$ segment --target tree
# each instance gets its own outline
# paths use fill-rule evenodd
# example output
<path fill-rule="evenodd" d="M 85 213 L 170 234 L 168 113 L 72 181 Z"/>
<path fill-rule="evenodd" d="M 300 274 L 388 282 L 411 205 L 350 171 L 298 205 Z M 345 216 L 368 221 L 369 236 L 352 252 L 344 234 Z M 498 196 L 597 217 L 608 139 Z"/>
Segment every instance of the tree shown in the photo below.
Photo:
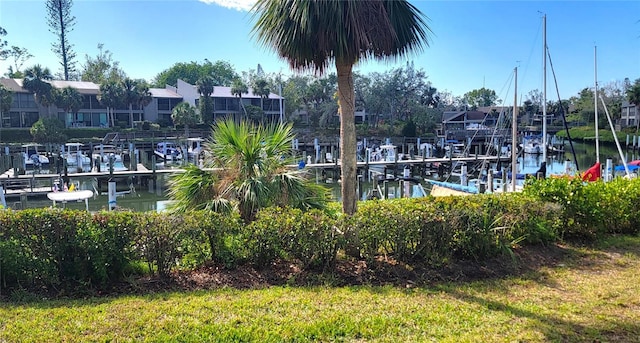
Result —
<path fill-rule="evenodd" d="M 98 101 L 102 104 L 107 107 L 108 121 L 112 127 L 115 126 L 115 118 L 114 109 L 124 106 L 125 100 L 124 98 L 125 94 L 122 81 L 109 80 L 104 83 L 100 84 L 100 92 L 97 96 Z"/>
<path fill-rule="evenodd" d="M 25 70 L 25 77 L 23 81 L 23 88 L 33 93 L 37 103 L 44 107 L 48 107 L 54 102 L 53 95 L 53 87 L 47 81 L 51 81 L 53 77 L 51 74 L 50 70 L 39 65 L 36 65 Z"/>
<path fill-rule="evenodd" d="M 53 117 L 41 117 L 38 121 L 34 123 L 30 129 L 30 132 L 33 138 L 34 142 L 42 144 L 47 143 L 63 143 L 67 141 L 67 137 L 64 133 L 64 123 L 60 119 Z"/>
<path fill-rule="evenodd" d="M 197 109 L 188 103 L 183 101 L 176 105 L 172 112 L 171 117 L 175 125 L 184 125 L 185 131 L 185 137 L 189 139 L 189 126 L 198 124 L 201 120 L 200 113 L 198 113 Z"/>
<path fill-rule="evenodd" d="M 55 105 L 59 108 L 63 109 L 65 112 L 73 115 L 73 123 L 77 123 L 77 114 L 83 104 L 83 99 L 81 94 L 74 88 L 69 86 L 62 89 L 55 89 L 54 92 Z"/>
<path fill-rule="evenodd" d="M 149 91 L 149 87 L 144 80 L 134 80 L 129 78 L 125 78 L 121 84 L 123 90 L 123 94 L 122 98 L 123 102 L 129 109 L 129 115 L 130 127 L 134 128 L 133 106 L 135 105 L 139 107 L 149 103 L 152 99 L 151 95 Z"/>
<path fill-rule="evenodd" d="M 10 66 L 10 74 L 20 73 L 22 67 L 26 61 L 33 57 L 33 55 L 29 53 L 26 48 L 21 48 L 16 46 L 12 46 L 10 50 L 8 50 L 7 57 L 13 59 L 13 66 Z M 15 67 L 15 69 L 12 68 Z"/>
<path fill-rule="evenodd" d="M 205 164 L 216 171 L 201 170 L 195 166 L 187 166 L 184 173 L 174 174 L 169 181 L 169 198 L 174 201 L 171 210 L 182 213 L 195 210 L 207 210 L 219 212 L 228 212 L 235 208 L 239 210 L 241 218 L 246 222 L 252 221 L 259 209 L 270 206 L 289 206 L 302 209 L 315 208 L 323 208 L 328 200 L 327 190 L 323 186 L 305 178 L 305 170 L 292 170 L 286 166 L 293 161 L 285 158 L 291 154 L 293 134 L 291 124 L 254 125 L 243 122 L 236 124 L 232 119 L 216 122 L 212 134 L 212 141 L 205 144 L 205 150 L 211 153 L 206 155 Z"/>
<path fill-rule="evenodd" d="M 113 81 L 123 80 L 127 76 L 119 67 L 119 62 L 113 61 L 112 54 L 109 50 L 103 50 L 105 45 L 101 43 L 97 46 L 99 51 L 97 56 L 94 58 L 88 55 L 85 55 L 86 63 L 82 66 L 83 70 L 81 74 L 81 80 L 93 82 L 98 84 L 102 84 L 110 80 Z"/>
<path fill-rule="evenodd" d="M 57 37 L 56 41 L 52 45 L 52 51 L 61 59 L 60 63 L 63 69 L 64 80 L 69 80 L 75 71 L 75 60 L 76 55 L 72 49 L 73 45 L 68 41 L 68 34 L 72 31 L 75 24 L 75 16 L 71 16 L 71 8 L 73 4 L 73 0 L 47 0 L 46 7 L 48 16 L 47 21 L 51 32 Z"/>
<path fill-rule="evenodd" d="M 0 60 L 6 60 L 10 58 L 13 59 L 13 65 L 10 65 L 5 75 L 10 78 L 23 78 L 24 74 L 20 70 L 24 64 L 27 60 L 33 57 L 26 48 L 22 48 L 17 46 L 12 46 L 9 48 L 7 48 L 8 42 L 1 37 L 4 36 L 8 33 L 0 26 Z"/>
<path fill-rule="evenodd" d="M 475 110 L 475 109 L 479 107 L 494 106 L 501 103 L 495 91 L 483 87 L 483 88 L 473 90 L 464 94 L 463 99 L 464 103 L 468 106 Z"/>
<path fill-rule="evenodd" d="M 627 98 L 630 103 L 635 105 L 636 117 L 636 136 L 638 133 L 638 128 L 640 128 L 640 78 L 635 80 L 634 84 L 628 88 L 626 92 Z"/>
<path fill-rule="evenodd" d="M 244 110 L 245 116 L 246 117 L 248 116 L 246 110 L 242 101 L 242 94 L 247 94 L 248 92 L 248 86 L 242 82 L 243 81 L 238 78 L 233 81 L 231 88 L 231 94 L 238 97 L 239 99 L 239 107 L 240 107 Z"/>
<path fill-rule="evenodd" d="M 254 84 L 253 91 L 254 95 L 256 95 L 260 96 L 261 106 L 260 105 L 261 113 L 261 117 L 262 117 L 261 121 L 264 122 L 264 99 L 268 99 L 268 98 L 270 94 L 270 90 L 267 82 L 263 79 L 257 79 Z"/>
<path fill-rule="evenodd" d="M 214 112 L 213 103 L 211 96 L 214 92 L 215 87 L 214 83 L 214 79 L 209 75 L 205 75 L 199 79 L 196 83 L 197 89 L 200 95 L 200 100 L 198 105 L 201 117 L 203 121 L 207 124 L 211 124 L 213 121 Z"/>
<path fill-rule="evenodd" d="M 288 61 L 291 68 L 298 70 L 312 69 L 321 74 L 325 71 L 331 61 L 335 62 L 338 79 L 338 101 L 341 120 L 340 137 L 340 151 L 342 178 L 341 190 L 343 212 L 349 215 L 355 213 L 357 206 L 356 189 L 357 185 L 355 109 L 352 69 L 357 62 L 371 58 L 382 59 L 403 56 L 412 50 L 419 49 L 428 44 L 429 29 L 421 12 L 407 1 L 386 0 L 368 1 L 313 1 L 291 0 L 258 0 L 254 8 L 258 18 L 253 30 L 260 42 L 273 48 L 282 57 Z"/>
<path fill-rule="evenodd" d="M 170 68 L 161 72 L 157 75 L 152 83 L 157 87 L 163 88 L 167 85 L 176 85 L 178 78 L 190 84 L 195 84 L 198 80 L 205 76 L 213 77 L 214 85 L 230 86 L 233 80 L 239 77 L 229 62 L 223 61 L 217 61 L 213 63 L 205 59 L 204 63 L 193 62 L 185 63 L 176 63 Z"/>
<path fill-rule="evenodd" d="M 3 37 L 7 35 L 7 33 L 5 29 L 1 27 L 0 28 L 0 60 L 4 60 L 7 58 L 9 50 L 7 49 L 6 48 L 8 44 L 8 43 Z"/>
<path fill-rule="evenodd" d="M 5 85 L 0 84 L 0 127 L 2 127 L 2 122 L 3 114 L 8 112 L 10 111 L 13 100 L 13 92 L 12 92 L 8 89 L 3 86 Z"/>

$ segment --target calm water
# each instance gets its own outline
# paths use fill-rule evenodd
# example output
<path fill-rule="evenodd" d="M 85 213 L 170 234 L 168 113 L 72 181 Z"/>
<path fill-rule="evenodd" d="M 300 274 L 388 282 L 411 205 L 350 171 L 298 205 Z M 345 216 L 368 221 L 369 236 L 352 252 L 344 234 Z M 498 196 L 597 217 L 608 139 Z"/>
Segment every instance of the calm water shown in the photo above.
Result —
<path fill-rule="evenodd" d="M 164 207 L 166 203 L 166 176 L 161 176 L 158 185 L 158 189 L 154 191 L 151 187 L 138 188 L 127 194 L 117 196 L 117 206 L 138 211 L 155 211 Z M 570 160 L 571 173 L 576 173 L 576 168 L 568 144 L 563 155 L 548 156 L 547 165 L 547 174 L 562 174 L 565 170 L 565 161 Z M 578 171 L 583 172 L 596 162 L 594 144 L 574 143 L 579 167 Z M 8 207 L 16 209 L 23 208 L 40 208 L 52 206 L 52 202 L 45 197 L 39 199 L 31 198 L 25 203 L 20 203 L 19 199 L 13 198 L 7 200 Z M 520 173 L 536 173 L 542 161 L 542 155 L 526 155 L 518 160 Z M 615 146 L 600 146 L 601 163 L 605 163 L 606 158 L 612 158 L 614 166 L 621 164 L 619 155 Z M 89 199 L 89 211 L 98 211 L 108 208 L 108 195 L 98 195 Z M 58 207 L 63 207 L 75 209 L 85 209 L 85 202 L 73 202 L 62 205 L 58 203 Z M 340 184 L 326 184 L 331 189 L 334 199 L 340 199 Z M 92 180 L 80 180 L 80 189 L 93 189 Z M 630 151 L 625 154 L 627 162 L 638 158 L 637 153 L 633 155 Z M 364 184 L 364 194 L 371 185 Z M 169 168 L 172 166 L 165 166 L 159 165 L 158 168 Z"/>

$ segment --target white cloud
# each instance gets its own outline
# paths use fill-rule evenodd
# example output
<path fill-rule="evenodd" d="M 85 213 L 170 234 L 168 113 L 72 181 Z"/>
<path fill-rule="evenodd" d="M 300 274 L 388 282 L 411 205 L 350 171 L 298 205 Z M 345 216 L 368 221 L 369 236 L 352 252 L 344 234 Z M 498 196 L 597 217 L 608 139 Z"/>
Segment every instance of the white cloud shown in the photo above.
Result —
<path fill-rule="evenodd" d="M 198 0 L 207 4 L 215 4 L 224 7 L 241 11 L 249 11 L 252 7 L 255 4 L 256 0 Z"/>

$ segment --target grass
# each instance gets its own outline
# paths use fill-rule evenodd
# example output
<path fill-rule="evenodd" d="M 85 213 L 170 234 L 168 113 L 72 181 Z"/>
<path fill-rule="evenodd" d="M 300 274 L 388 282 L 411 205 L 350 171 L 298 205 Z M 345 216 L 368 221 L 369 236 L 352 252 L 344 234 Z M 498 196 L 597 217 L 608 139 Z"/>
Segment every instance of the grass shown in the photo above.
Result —
<path fill-rule="evenodd" d="M 571 257 L 551 266 L 542 267 L 525 275 L 466 283 L 447 283 L 415 288 L 362 286 L 354 287 L 273 287 L 252 290 L 224 289 L 188 292 L 171 292 L 143 295 L 67 300 L 29 300 L 28 294 L 21 300 L 0 304 L 0 342 L 85 342 L 89 341 L 138 342 L 142 341 L 157 342 L 303 342 L 312 341 L 367 342 L 607 342 L 640 342 L 640 237 L 613 237 L 595 247 L 567 246 Z"/>

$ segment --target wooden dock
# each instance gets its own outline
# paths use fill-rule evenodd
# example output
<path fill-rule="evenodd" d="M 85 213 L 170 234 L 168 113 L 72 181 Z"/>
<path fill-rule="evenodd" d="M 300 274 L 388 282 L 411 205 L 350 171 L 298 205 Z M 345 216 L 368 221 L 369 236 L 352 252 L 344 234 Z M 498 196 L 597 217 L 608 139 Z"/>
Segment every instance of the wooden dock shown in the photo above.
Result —
<path fill-rule="evenodd" d="M 36 174 L 14 175 L 12 168 L 0 175 L 0 182 L 7 179 L 19 180 L 30 179 L 45 179 L 59 178 L 60 176 L 72 178 L 103 177 L 108 177 L 112 175 L 115 177 L 132 176 L 153 176 L 157 174 L 166 174 L 181 173 L 186 170 L 181 168 L 163 169 L 149 169 L 142 164 L 138 164 L 136 170 L 116 171 L 111 173 L 102 171 L 98 172 L 94 171 L 81 173 L 55 174 Z M 446 157 L 440 158 L 429 158 L 405 159 L 394 161 L 377 161 L 365 162 L 361 161 L 357 162 L 357 167 L 360 168 L 376 166 L 384 167 L 425 164 L 463 162 L 485 162 L 511 161 L 508 157 L 484 156 L 480 155 L 476 156 L 448 158 Z M 331 162 L 305 164 L 305 168 L 316 169 L 328 169 L 335 168 L 341 165 L 337 159 Z M 300 167 L 296 163 L 288 166 L 293 169 Z M 214 168 L 202 168 L 206 170 L 214 171 Z"/>

